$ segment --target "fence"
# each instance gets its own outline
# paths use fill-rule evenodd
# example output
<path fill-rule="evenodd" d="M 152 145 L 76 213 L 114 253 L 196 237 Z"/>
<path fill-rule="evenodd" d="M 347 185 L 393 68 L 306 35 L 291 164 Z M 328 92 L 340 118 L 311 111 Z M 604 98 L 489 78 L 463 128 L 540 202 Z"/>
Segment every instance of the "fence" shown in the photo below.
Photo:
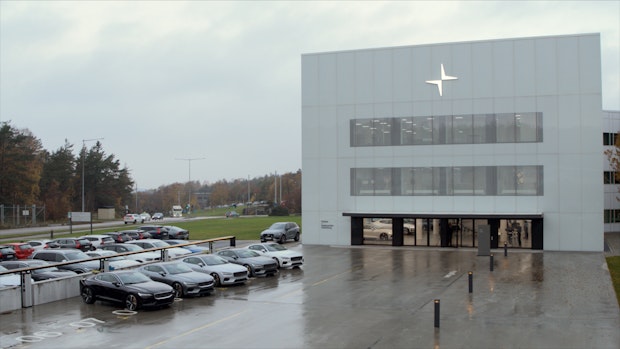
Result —
<path fill-rule="evenodd" d="M 7 227 L 36 226 L 36 225 L 45 224 L 45 206 L 27 205 L 0 205 L 0 227 Z"/>

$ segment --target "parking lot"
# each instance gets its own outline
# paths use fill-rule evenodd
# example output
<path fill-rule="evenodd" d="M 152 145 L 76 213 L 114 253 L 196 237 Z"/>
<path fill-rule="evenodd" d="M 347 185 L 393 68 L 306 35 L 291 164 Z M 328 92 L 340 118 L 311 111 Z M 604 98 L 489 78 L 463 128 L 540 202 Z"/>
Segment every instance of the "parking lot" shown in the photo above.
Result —
<path fill-rule="evenodd" d="M 512 252 L 507 256 L 496 250 L 492 272 L 489 256 L 477 256 L 474 249 L 395 248 L 379 246 L 352 247 L 307 246 L 289 242 L 287 248 L 303 252 L 306 261 L 302 268 L 281 270 L 277 276 L 253 278 L 246 285 L 217 288 L 211 296 L 178 300 L 169 308 L 126 312 L 120 305 L 98 301 L 92 305 L 84 304 L 79 297 L 0 314 L 1 327 L 0 344 L 2 348 L 384 348 L 453 348 L 457 347 L 550 348 L 620 348 L 620 313 L 602 253 Z M 472 292 L 469 293 L 468 271 L 472 271 Z"/>

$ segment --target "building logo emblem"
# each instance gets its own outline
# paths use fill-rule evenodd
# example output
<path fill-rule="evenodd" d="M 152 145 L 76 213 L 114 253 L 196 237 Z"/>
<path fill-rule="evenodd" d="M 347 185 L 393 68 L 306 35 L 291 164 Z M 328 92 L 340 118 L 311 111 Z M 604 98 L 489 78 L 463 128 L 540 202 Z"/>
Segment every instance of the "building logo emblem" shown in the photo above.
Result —
<path fill-rule="evenodd" d="M 445 74 L 444 66 L 445 65 L 441 64 L 441 76 L 440 80 L 427 80 L 426 83 L 431 84 L 437 85 L 438 91 L 440 96 L 442 96 L 443 91 L 442 90 L 443 81 L 453 80 L 457 80 L 458 78 L 453 76 L 449 76 Z"/>

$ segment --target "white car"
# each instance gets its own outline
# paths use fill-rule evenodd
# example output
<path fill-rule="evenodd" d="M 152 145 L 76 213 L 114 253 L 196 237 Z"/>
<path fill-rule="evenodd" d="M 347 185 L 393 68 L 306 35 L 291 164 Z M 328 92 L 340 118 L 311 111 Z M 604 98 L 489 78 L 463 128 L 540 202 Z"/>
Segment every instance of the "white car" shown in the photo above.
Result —
<path fill-rule="evenodd" d="M 106 244 L 110 244 L 115 243 L 114 239 L 111 236 L 107 235 L 85 235 L 78 238 L 82 239 L 86 239 L 90 241 L 92 245 L 96 248 L 100 248 L 101 245 Z"/>
<path fill-rule="evenodd" d="M 91 257 L 110 257 L 106 259 L 109 261 L 110 270 L 116 270 L 134 267 L 142 264 L 138 260 L 129 259 L 125 256 L 118 256 L 117 252 L 109 250 L 96 250 L 94 251 L 86 252 L 87 255 Z"/>
<path fill-rule="evenodd" d="M 140 214 L 141 218 L 142 218 L 143 222 L 147 222 L 151 220 L 151 215 L 149 213 L 145 212 L 144 212 Z"/>
<path fill-rule="evenodd" d="M 246 268 L 240 265 L 228 262 L 228 261 L 221 257 L 213 254 L 202 254 L 200 255 L 195 255 L 183 258 L 182 261 L 191 267 L 193 270 L 210 274 L 214 278 L 216 286 L 231 285 L 245 283 L 248 279 L 248 272 Z"/>
<path fill-rule="evenodd" d="M 16 274 L 7 274 L 9 275 L 4 275 L 0 276 L 0 287 L 2 287 L 19 286 L 21 283 L 21 279 L 20 275 Z M 9 270 L 3 266 L 0 266 L 0 272 L 10 271 Z"/>
<path fill-rule="evenodd" d="M 284 247 L 280 244 L 276 243 L 260 243 L 256 244 L 252 244 L 246 247 L 261 254 L 272 258 L 277 261 L 279 268 L 298 267 L 303 265 L 304 261 L 303 255 L 299 252 L 289 250 Z"/>
<path fill-rule="evenodd" d="M 369 224 L 373 229 L 392 230 L 392 219 L 378 219 L 380 220 L 371 221 Z M 415 231 L 415 225 L 407 220 L 403 224 L 403 233 L 406 235 L 410 235 L 414 233 Z"/>
<path fill-rule="evenodd" d="M 173 246 L 163 241 L 156 239 L 143 239 L 141 240 L 134 240 L 125 242 L 125 244 L 134 244 L 139 246 L 144 249 L 157 248 Z M 169 257 L 174 258 L 178 258 L 188 254 L 191 254 L 192 252 L 186 249 L 178 247 L 174 247 L 167 249 Z"/>
<path fill-rule="evenodd" d="M 139 214 L 126 214 L 124 217 L 124 223 L 127 224 L 131 224 L 144 223 L 144 221 L 143 217 Z"/>
<path fill-rule="evenodd" d="M 31 240 L 26 242 L 31 245 L 35 251 L 39 250 L 43 250 L 45 247 L 47 242 L 51 241 L 47 239 L 43 240 Z"/>

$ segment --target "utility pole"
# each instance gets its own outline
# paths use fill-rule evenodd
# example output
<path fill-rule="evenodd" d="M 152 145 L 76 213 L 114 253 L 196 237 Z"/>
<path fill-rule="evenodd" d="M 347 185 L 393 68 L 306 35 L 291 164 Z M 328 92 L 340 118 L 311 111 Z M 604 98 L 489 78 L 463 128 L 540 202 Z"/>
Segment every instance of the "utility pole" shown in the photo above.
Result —
<path fill-rule="evenodd" d="M 189 205 L 188 209 L 188 213 L 189 213 L 189 209 L 191 209 L 191 162 L 195 160 L 203 160 L 206 158 L 178 158 L 175 160 L 179 160 L 188 161 L 188 205 Z"/>

